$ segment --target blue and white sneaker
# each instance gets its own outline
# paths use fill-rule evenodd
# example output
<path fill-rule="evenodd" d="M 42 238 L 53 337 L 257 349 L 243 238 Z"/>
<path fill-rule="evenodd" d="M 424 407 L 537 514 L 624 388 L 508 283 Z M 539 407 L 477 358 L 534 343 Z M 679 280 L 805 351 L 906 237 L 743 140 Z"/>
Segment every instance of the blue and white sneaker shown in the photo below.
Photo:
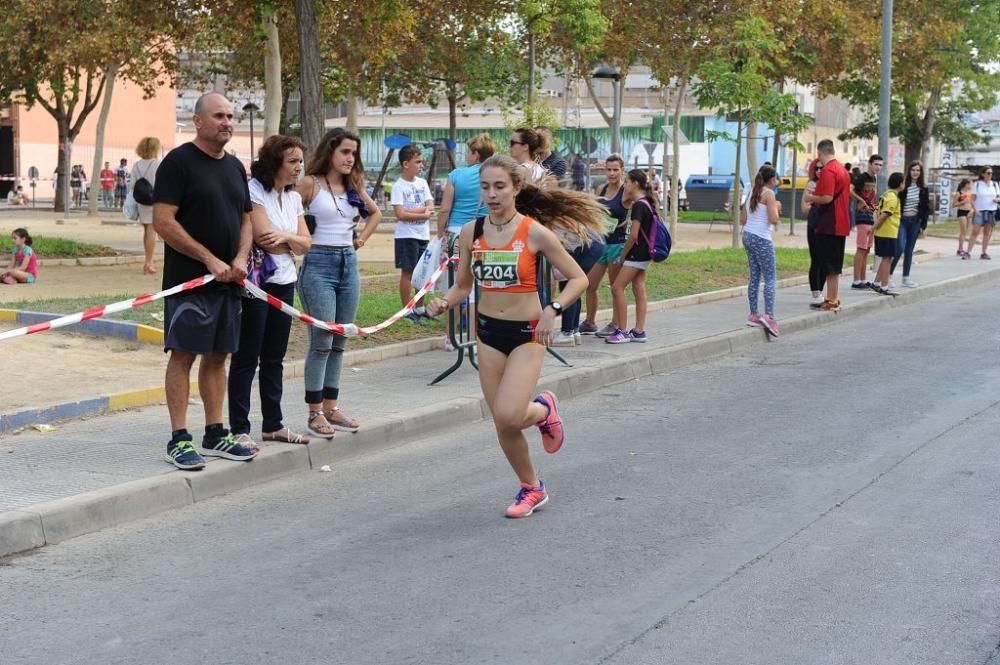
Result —
<path fill-rule="evenodd" d="M 167 445 L 167 453 L 164 460 L 172 464 L 177 468 L 183 470 L 200 470 L 204 468 L 205 464 L 204 458 L 198 453 L 193 444 L 192 440 L 190 438 L 177 441 L 170 441 Z"/>
<path fill-rule="evenodd" d="M 632 343 L 644 343 L 648 340 L 645 331 L 636 331 L 634 328 L 629 331 L 630 339 L 629 341 Z"/>
<path fill-rule="evenodd" d="M 221 438 L 211 441 L 203 439 L 201 447 L 204 455 L 223 458 L 236 461 L 250 461 L 258 454 L 248 447 L 243 445 L 238 442 L 233 434 L 227 431 Z"/>

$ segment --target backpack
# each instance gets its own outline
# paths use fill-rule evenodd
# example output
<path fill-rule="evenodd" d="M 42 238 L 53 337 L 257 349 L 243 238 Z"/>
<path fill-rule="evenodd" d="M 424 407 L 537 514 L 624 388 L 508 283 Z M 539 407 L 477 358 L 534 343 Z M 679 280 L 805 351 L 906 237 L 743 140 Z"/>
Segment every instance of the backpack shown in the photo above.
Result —
<path fill-rule="evenodd" d="M 153 204 L 153 186 L 145 176 L 140 176 L 135 183 L 133 187 L 133 197 L 137 203 L 148 206 Z"/>
<path fill-rule="evenodd" d="M 650 258 L 655 263 L 659 263 L 667 259 L 670 253 L 672 246 L 672 239 L 668 229 L 656 212 L 645 198 L 639 200 L 650 210 L 653 217 L 653 225 L 651 229 L 651 234 L 647 236 L 640 227 L 640 233 L 645 238 L 650 250 Z"/>

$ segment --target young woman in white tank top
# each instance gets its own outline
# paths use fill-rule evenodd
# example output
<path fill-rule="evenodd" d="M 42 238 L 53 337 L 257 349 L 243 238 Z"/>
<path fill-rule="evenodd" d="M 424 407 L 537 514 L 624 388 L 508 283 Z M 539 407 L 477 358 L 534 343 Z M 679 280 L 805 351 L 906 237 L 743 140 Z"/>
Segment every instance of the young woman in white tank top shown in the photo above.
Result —
<path fill-rule="evenodd" d="M 307 175 L 298 186 L 307 213 L 315 217 L 312 245 L 303 261 L 298 282 L 300 298 L 307 313 L 317 319 L 344 324 L 355 322 L 360 296 L 360 282 L 356 251 L 363 247 L 381 220 L 381 212 L 364 189 L 364 172 L 360 154 L 360 137 L 338 127 L 327 133 L 319 144 L 306 169 Z M 305 399 L 309 409 L 307 427 L 313 435 L 323 438 L 332 438 L 336 431 L 356 432 L 360 426 L 358 421 L 345 415 L 338 406 L 343 354 L 347 338 L 309 327 L 310 343 L 305 366 Z M 355 218 L 368 218 L 363 229 L 354 238 Z"/>

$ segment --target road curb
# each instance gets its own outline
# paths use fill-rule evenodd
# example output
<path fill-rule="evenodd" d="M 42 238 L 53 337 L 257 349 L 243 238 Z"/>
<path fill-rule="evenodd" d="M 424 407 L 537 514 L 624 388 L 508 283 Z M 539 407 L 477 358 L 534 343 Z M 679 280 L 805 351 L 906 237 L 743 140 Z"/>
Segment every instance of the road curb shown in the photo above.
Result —
<path fill-rule="evenodd" d="M 488 410 L 482 397 L 461 397 L 392 416 L 374 419 L 358 434 L 338 434 L 333 440 L 316 440 L 307 446 L 288 444 L 267 445 L 253 462 L 239 463 L 212 460 L 202 472 L 168 471 L 158 476 L 132 481 L 104 489 L 0 514 L 0 557 L 32 549 L 82 535 L 304 471 L 318 471 L 321 466 L 404 446 L 413 439 L 451 429 L 455 423 L 470 423 L 488 419 Z M 762 329 L 743 328 L 664 348 L 641 352 L 631 357 L 604 359 L 590 365 L 572 368 L 557 376 L 543 377 L 538 386 L 566 399 L 655 374 L 661 374 L 751 348 L 772 341 Z M 813 312 L 782 319 L 783 334 L 852 319 L 881 309 L 916 304 L 976 283 L 1000 278 L 1000 266 L 988 271 L 951 278 L 891 298 L 872 294 L 871 298 L 850 304 L 837 313 Z"/>

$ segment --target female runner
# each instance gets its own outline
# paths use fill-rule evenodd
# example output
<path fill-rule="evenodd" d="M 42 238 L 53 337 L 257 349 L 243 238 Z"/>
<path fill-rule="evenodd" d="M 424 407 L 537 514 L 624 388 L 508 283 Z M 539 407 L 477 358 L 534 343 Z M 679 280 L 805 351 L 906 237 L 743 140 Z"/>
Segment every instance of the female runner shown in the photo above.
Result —
<path fill-rule="evenodd" d="M 477 314 L 479 374 L 483 394 L 491 410 L 501 448 L 522 485 L 505 516 L 512 518 L 527 517 L 548 502 L 546 489 L 534 466 L 522 430 L 537 425 L 546 452 L 556 453 L 564 441 L 563 426 L 558 414 L 555 396 L 549 391 L 533 396 L 540 374 L 546 346 L 552 342 L 555 317 L 582 294 L 589 280 L 551 229 L 578 235 L 583 243 L 589 243 L 588 231 L 602 233 L 606 210 L 586 194 L 560 189 L 540 189 L 524 182 L 524 170 L 509 156 L 497 155 L 486 160 L 481 167 L 480 183 L 488 214 L 464 225 L 459 236 L 460 260 L 457 282 L 444 297 L 433 300 L 427 307 L 432 317 L 461 303 L 472 290 L 474 277 L 479 280 L 482 291 Z M 552 303 L 543 309 L 538 295 L 536 267 L 540 254 L 567 277 L 567 286 Z"/>

